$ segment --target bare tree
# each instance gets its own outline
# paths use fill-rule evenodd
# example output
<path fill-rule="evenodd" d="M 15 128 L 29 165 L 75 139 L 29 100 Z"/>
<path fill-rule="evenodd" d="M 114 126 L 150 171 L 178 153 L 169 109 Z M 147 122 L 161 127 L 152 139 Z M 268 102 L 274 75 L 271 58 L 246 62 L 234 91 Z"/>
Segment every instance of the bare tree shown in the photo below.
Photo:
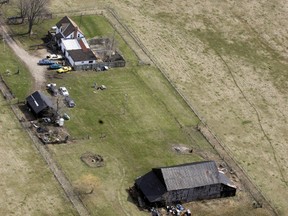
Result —
<path fill-rule="evenodd" d="M 21 23 L 23 23 L 25 18 L 26 18 L 27 14 L 29 8 L 28 7 L 27 1 L 25 0 L 19 0 L 18 5 L 19 14 L 21 18 L 22 18 Z"/>
<path fill-rule="evenodd" d="M 28 24 L 28 34 L 31 34 L 33 25 L 38 22 L 41 18 L 41 15 L 45 14 L 48 10 L 47 8 L 48 6 L 49 0 L 19 0 L 18 7 L 20 14 L 21 17 L 23 17 L 23 22 L 25 18 L 27 18 Z"/>

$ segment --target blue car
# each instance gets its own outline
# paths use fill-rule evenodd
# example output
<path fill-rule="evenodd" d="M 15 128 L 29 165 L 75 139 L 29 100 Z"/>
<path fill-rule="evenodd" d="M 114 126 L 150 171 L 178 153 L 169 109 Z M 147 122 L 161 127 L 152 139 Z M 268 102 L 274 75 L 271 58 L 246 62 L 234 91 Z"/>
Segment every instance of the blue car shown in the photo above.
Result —
<path fill-rule="evenodd" d="M 49 69 L 54 70 L 54 69 L 58 69 L 62 68 L 62 66 L 56 63 L 54 63 L 50 65 L 49 68 Z"/>
<path fill-rule="evenodd" d="M 51 65 L 55 63 L 55 62 L 47 59 L 43 59 L 39 61 L 38 64 L 41 65 Z"/>

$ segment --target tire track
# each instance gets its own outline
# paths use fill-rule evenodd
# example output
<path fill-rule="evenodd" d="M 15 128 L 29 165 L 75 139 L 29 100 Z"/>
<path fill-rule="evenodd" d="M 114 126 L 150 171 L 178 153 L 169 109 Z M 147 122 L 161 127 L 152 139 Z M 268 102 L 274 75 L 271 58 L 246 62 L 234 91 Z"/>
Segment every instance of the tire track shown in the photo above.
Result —
<path fill-rule="evenodd" d="M 271 149 L 272 149 L 274 159 L 278 168 L 279 172 L 281 176 L 282 181 L 284 182 L 286 186 L 288 186 L 288 182 L 287 182 L 283 173 L 279 162 L 276 155 L 276 151 L 272 143 L 261 122 L 261 116 L 259 112 L 255 106 L 246 96 L 244 92 L 239 85 L 233 73 L 228 64 L 220 54 L 217 50 L 214 49 L 215 52 L 219 57 L 226 67 L 228 71 L 232 78 L 235 85 L 240 92 L 243 97 L 246 101 L 251 107 L 254 111 L 256 115 L 258 123 L 259 126 L 262 133 L 269 144 Z"/>

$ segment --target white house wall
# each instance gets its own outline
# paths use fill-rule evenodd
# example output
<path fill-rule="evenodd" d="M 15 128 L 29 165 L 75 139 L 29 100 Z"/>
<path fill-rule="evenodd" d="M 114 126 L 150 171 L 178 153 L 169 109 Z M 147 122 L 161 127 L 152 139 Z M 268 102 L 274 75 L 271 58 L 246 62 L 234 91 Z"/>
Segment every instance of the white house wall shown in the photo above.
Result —
<path fill-rule="evenodd" d="M 78 31 L 77 30 L 77 34 L 76 38 L 73 36 L 75 35 L 75 31 L 73 32 L 64 38 L 69 39 L 74 39 L 75 38 L 76 39 L 77 38 L 82 38 L 85 36 L 82 34 Z"/>
<path fill-rule="evenodd" d="M 71 57 L 71 55 L 70 57 L 67 53 L 66 57 L 71 65 L 72 67 L 76 64 L 75 63 Z"/>

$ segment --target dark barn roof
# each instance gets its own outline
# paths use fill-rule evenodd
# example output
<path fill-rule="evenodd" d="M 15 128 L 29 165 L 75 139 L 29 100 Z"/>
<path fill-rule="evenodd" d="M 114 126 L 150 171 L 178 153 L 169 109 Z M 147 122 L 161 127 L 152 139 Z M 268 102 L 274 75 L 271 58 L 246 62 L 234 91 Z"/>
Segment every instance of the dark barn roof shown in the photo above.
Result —
<path fill-rule="evenodd" d="M 26 98 L 27 106 L 29 106 L 33 112 L 34 113 L 37 115 L 41 112 L 47 108 L 52 107 L 52 103 L 49 98 L 42 93 L 38 91 L 35 92 Z"/>
<path fill-rule="evenodd" d="M 137 179 L 136 180 L 136 186 L 137 184 L 138 188 L 141 188 L 143 193 L 148 200 L 150 202 L 154 202 L 161 201 L 161 197 L 166 193 L 166 189 L 165 187 L 158 178 L 153 171 L 151 171 L 149 172 L 143 176 Z"/>
<path fill-rule="evenodd" d="M 202 162 L 197 162 L 167 167 L 154 168 L 148 173 L 136 179 L 135 183 L 138 189 L 143 193 L 150 203 L 159 201 L 163 200 L 163 196 L 166 192 L 194 188 L 198 188 L 204 186 L 219 184 L 223 184 L 230 187 L 234 187 L 231 181 L 225 175 L 218 171 L 217 164 L 213 161 L 206 161 Z"/>

